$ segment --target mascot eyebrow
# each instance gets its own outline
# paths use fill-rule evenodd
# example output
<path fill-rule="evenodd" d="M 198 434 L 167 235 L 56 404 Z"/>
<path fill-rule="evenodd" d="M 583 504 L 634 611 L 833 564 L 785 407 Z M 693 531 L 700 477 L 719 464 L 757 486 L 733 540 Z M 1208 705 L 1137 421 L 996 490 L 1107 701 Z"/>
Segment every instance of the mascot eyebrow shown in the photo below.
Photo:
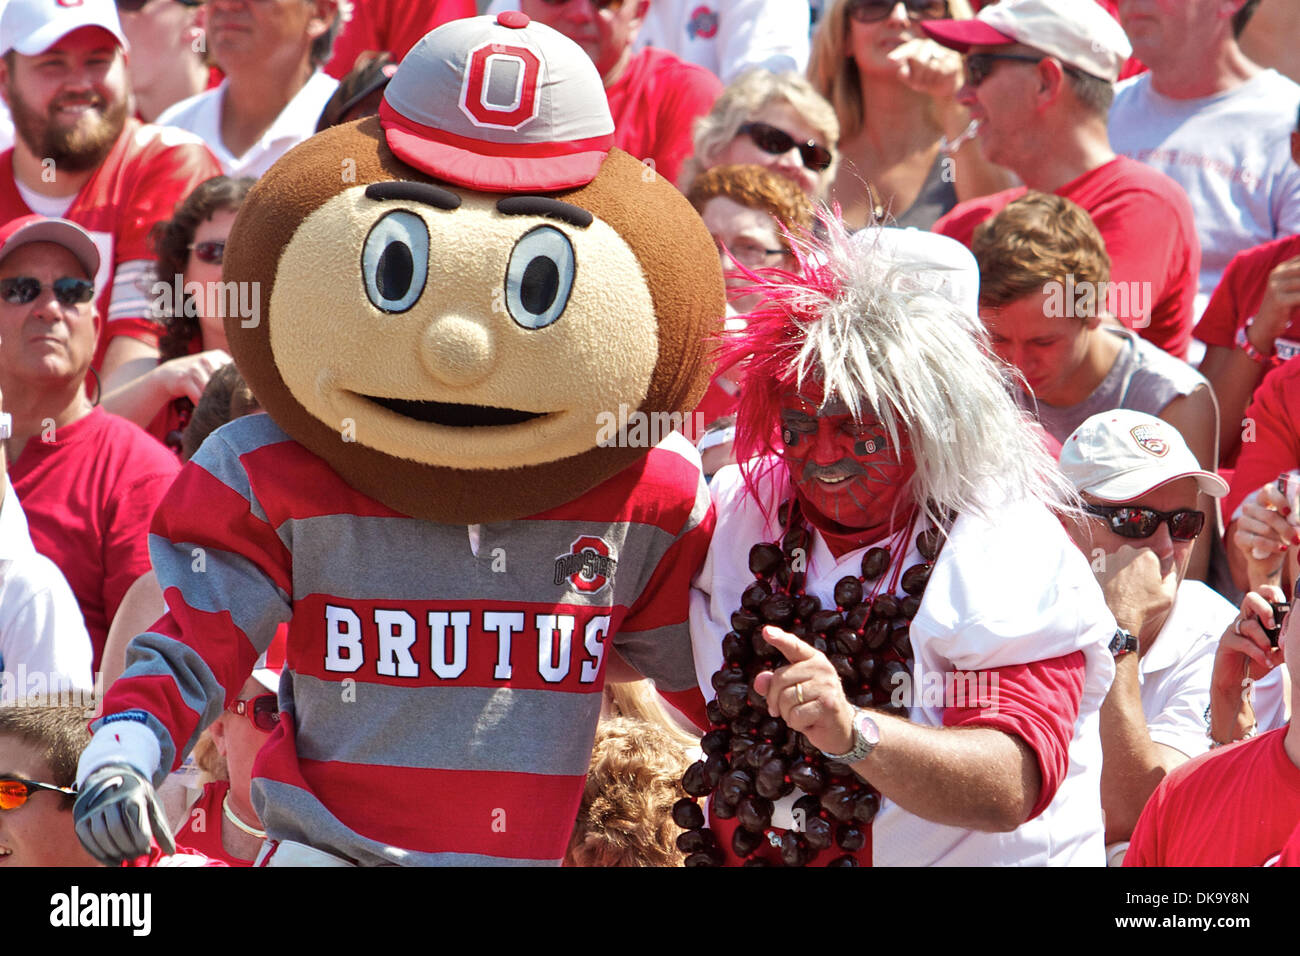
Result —
<path fill-rule="evenodd" d="M 497 210 L 504 215 L 530 215 L 557 219 L 579 228 L 586 228 L 590 226 L 594 218 L 591 212 L 580 207 L 544 196 L 517 195 L 501 198 L 497 204 Z"/>
<path fill-rule="evenodd" d="M 461 198 L 455 193 L 431 184 L 412 181 L 385 181 L 367 185 L 364 194 L 367 199 L 378 200 L 400 200 L 417 202 L 445 210 L 455 210 L 461 206 Z"/>

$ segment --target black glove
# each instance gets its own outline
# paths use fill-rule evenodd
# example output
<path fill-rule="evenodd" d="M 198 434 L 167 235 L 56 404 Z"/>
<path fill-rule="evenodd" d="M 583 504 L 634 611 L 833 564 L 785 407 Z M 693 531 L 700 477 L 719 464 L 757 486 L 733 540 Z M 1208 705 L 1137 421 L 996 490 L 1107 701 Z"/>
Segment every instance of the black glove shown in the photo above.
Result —
<path fill-rule="evenodd" d="M 165 855 L 174 854 L 175 846 L 165 814 L 150 782 L 133 767 L 122 763 L 104 765 L 89 775 L 81 787 L 73 808 L 74 827 L 83 846 L 104 864 L 112 866 L 149 854 L 153 837 Z"/>

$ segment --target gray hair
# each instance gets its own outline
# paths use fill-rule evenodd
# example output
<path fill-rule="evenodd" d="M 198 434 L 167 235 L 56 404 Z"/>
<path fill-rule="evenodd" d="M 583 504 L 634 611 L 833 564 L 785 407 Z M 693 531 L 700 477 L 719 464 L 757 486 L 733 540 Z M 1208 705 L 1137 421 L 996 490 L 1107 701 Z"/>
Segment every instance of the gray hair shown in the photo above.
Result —
<path fill-rule="evenodd" d="M 940 265 L 899 259 L 881 251 L 879 229 L 852 240 L 842 224 L 833 218 L 827 222 L 827 241 L 818 244 L 816 265 L 831 279 L 804 286 L 788 300 L 801 343 L 795 363 L 798 380 L 819 379 L 825 396 L 838 395 L 858 420 L 867 406 L 875 413 L 897 449 L 900 430 L 905 430 L 916 464 L 909 490 L 911 499 L 940 523 L 944 512 L 979 512 L 988 506 L 992 487 L 1011 499 L 1034 498 L 1061 512 L 1076 513 L 1080 499 L 1012 398 L 1011 373 L 992 355 L 982 323 L 935 290 L 932 273 Z"/>
<path fill-rule="evenodd" d="M 713 165 L 723 150 L 738 134 L 739 128 L 770 103 L 784 101 L 797 111 L 812 128 L 821 134 L 833 158 L 831 166 L 819 175 L 819 198 L 823 197 L 833 180 L 839 161 L 837 146 L 841 129 L 835 110 L 802 75 L 793 72 L 775 73 L 762 68 L 753 68 L 741 73 L 726 86 L 709 112 L 695 121 L 693 136 L 694 153 L 682 165 L 678 186 L 684 194 L 688 192 L 695 178 Z"/>

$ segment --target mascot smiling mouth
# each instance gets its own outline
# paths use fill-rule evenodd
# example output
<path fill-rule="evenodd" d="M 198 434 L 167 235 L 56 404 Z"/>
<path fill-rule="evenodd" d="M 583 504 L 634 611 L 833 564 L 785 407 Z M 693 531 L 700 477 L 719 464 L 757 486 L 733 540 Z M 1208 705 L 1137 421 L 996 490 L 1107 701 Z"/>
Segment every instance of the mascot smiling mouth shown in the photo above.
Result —
<path fill-rule="evenodd" d="M 483 406 L 415 400 L 383 398 L 361 395 L 366 399 L 396 413 L 421 422 L 450 427 L 474 427 L 514 425 L 544 417 L 549 414 Z"/>

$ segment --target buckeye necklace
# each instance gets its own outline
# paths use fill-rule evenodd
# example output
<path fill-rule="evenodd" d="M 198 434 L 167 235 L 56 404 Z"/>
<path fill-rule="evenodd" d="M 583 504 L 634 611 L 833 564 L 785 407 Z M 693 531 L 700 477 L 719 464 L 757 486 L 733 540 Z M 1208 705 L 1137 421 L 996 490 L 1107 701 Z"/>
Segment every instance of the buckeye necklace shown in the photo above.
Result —
<path fill-rule="evenodd" d="M 722 643 L 724 663 L 710 680 L 718 694 L 706 707 L 711 729 L 700 741 L 705 757 L 686 770 L 681 785 L 688 795 L 673 806 L 673 820 L 686 831 L 676 839 L 687 866 L 721 866 L 725 856 L 696 799 L 710 795 L 712 814 L 719 819 L 737 819 L 730 849 L 749 866 L 774 865 L 757 852 L 767 844 L 775 845 L 778 831 L 771 827 L 774 802 L 798 789 L 804 794 L 793 804 L 796 821 L 802 816 L 802 832 L 787 830 L 779 835 L 781 866 L 805 866 L 823 850 L 836 846 L 843 854 L 830 861 L 829 866 L 859 866 L 852 854 L 866 845 L 866 831 L 880 806 L 879 792 L 855 775 L 850 766 L 829 759 L 801 733 L 792 732 L 782 718 L 768 716 L 766 698 L 752 690 L 756 675 L 785 664 L 783 656 L 761 636 L 765 623 L 785 629 L 827 655 L 851 704 L 906 716 L 907 708 L 891 703 L 896 674 L 910 671 L 913 654 L 908 634 L 945 534 L 933 525 L 915 538 L 923 562 L 901 571 L 917 515 L 883 547 L 869 548 L 862 557 L 860 575 L 842 577 L 834 586 L 835 609 L 821 609 L 818 598 L 804 592 L 805 572 L 793 570 L 793 555 L 807 553 L 813 539 L 794 499 L 778 508 L 779 526 L 788 529 L 780 543 L 759 543 L 750 550 L 748 563 L 757 580 L 746 588 Z M 900 555 L 889 576 L 892 550 Z M 900 579 L 905 598 L 893 596 Z"/>

